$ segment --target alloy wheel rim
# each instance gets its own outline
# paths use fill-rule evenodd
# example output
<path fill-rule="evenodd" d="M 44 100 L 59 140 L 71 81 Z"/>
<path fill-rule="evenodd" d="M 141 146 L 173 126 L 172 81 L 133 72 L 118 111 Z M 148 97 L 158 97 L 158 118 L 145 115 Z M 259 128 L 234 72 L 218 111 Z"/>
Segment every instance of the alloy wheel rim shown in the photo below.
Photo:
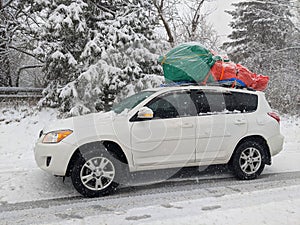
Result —
<path fill-rule="evenodd" d="M 249 175 L 253 174 L 256 172 L 257 172 L 261 165 L 262 159 L 262 158 L 261 154 L 259 150 L 253 147 L 249 147 L 242 151 L 241 156 L 240 154 L 239 165 L 240 167 L 243 172 Z"/>
<path fill-rule="evenodd" d="M 83 185 L 87 188 L 94 191 L 100 191 L 108 187 L 112 182 L 115 176 L 115 169 L 113 163 L 108 159 L 104 157 L 94 157 L 85 162 L 85 163 L 81 169 L 80 174 L 80 178 Z"/>

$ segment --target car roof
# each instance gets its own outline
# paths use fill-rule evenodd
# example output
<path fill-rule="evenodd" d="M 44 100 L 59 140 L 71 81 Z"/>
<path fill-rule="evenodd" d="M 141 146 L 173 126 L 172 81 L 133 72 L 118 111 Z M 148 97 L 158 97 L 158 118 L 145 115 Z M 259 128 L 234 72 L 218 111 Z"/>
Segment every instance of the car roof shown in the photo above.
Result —
<path fill-rule="evenodd" d="M 223 87 L 217 86 L 204 86 L 188 85 L 186 86 L 173 86 L 167 87 L 161 86 L 163 87 L 151 88 L 144 91 L 147 91 L 164 92 L 176 90 L 185 90 L 189 89 L 200 90 L 205 90 L 209 91 L 210 90 L 222 92 L 229 92 L 233 91 L 238 92 L 249 93 L 253 94 L 254 93 L 260 93 L 260 91 L 251 90 L 245 89 L 240 89 Z"/>

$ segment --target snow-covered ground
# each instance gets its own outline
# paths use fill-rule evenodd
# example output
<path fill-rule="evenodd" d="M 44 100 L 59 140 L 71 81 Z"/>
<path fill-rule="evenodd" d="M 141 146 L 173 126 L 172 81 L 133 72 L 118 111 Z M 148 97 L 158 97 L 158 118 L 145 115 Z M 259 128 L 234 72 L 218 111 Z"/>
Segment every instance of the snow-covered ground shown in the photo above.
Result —
<path fill-rule="evenodd" d="M 37 110 L 27 107 L 22 108 L 12 109 L 0 109 L 0 138 L 0 177 L 1 181 L 0 186 L 0 202 L 5 203 L 34 200 L 48 198 L 54 198 L 78 194 L 70 187 L 68 188 L 56 178 L 39 170 L 34 159 L 33 150 L 34 144 L 38 137 L 39 131 L 47 124 L 56 119 L 57 113 L 54 109 L 44 109 L 39 112 Z"/>
<path fill-rule="evenodd" d="M 110 214 L 93 216 L 83 219 L 84 223 L 89 224 L 96 224 L 100 221 L 104 224 L 132 224 L 135 222 L 146 225 L 160 225 L 211 224 L 300 224 L 300 196 L 299 185 L 282 188 L 277 188 L 269 190 L 264 190 L 252 192 L 231 194 L 218 197 L 208 197 L 169 203 L 168 204 L 154 205 L 146 207 L 139 207 L 129 210 L 121 215 Z M 286 200 L 293 194 L 293 200 Z M 242 201 L 243 207 L 240 207 Z M 62 224 L 60 222 L 55 224 Z"/>
<path fill-rule="evenodd" d="M 155 202 L 144 205 L 140 202 L 136 205 L 130 205 L 129 209 L 124 213 L 113 210 L 100 215 L 84 217 L 84 222 L 79 218 L 82 224 L 93 224 L 97 222 L 111 224 L 125 223 L 130 224 L 137 222 L 147 224 L 248 224 L 258 223 L 277 224 L 289 223 L 294 224 L 300 224 L 300 180 L 287 186 L 286 181 L 279 182 L 282 186 L 269 189 L 255 190 L 255 185 L 251 191 L 242 191 L 229 194 L 223 193 L 217 198 L 208 195 L 200 198 L 196 194 L 190 198 L 173 198 L 171 193 L 167 194 L 169 199 L 165 208 Z M 24 107 L 15 110 L 0 109 L 0 208 L 9 205 L 19 204 L 23 202 L 29 202 L 78 196 L 68 178 L 63 184 L 62 179 L 51 176 L 37 168 L 33 154 L 33 147 L 39 132 L 44 125 L 56 119 L 57 112 L 52 109 L 43 109 L 39 112 L 33 109 Z M 284 149 L 278 156 L 274 157 L 272 166 L 266 167 L 264 175 L 300 171 L 300 118 L 283 116 L 281 122 L 282 132 L 285 137 Z M 59 223 L 64 224 L 75 222 L 67 216 L 59 221 L 53 221 L 54 224 Z M 127 199 L 124 204 L 131 204 Z M 0 209 L 0 224 L 2 224 L 1 215 Z M 208 188 L 211 192 L 215 191 Z M 218 179 L 213 181 L 218 182 Z"/>
<path fill-rule="evenodd" d="M 282 116 L 281 121 L 281 133 L 284 135 L 285 139 L 283 151 L 277 155 L 273 159 L 272 166 L 267 166 L 264 173 L 292 172 L 290 171 L 300 171 L 300 118 L 296 117 L 292 117 Z"/>

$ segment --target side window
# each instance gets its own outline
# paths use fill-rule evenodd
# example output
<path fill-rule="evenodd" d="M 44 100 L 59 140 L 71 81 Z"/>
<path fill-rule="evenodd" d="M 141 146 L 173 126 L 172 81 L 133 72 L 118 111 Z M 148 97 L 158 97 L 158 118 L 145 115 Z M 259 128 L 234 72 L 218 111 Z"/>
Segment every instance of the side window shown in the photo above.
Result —
<path fill-rule="evenodd" d="M 198 115 L 216 114 L 225 113 L 244 113 L 256 111 L 258 102 L 258 98 L 256 94 L 252 94 L 237 92 L 233 92 L 235 91 L 220 93 L 222 92 L 201 91 L 197 91 L 194 95 L 194 100 L 198 110 Z"/>
<path fill-rule="evenodd" d="M 205 114 L 210 112 L 210 107 L 205 94 L 203 93 L 205 92 L 200 91 L 198 92 L 196 92 L 194 96 L 195 105 L 196 105 L 198 110 L 197 113 L 200 114 Z"/>
<path fill-rule="evenodd" d="M 192 116 L 196 116 L 196 108 L 192 100 L 189 92 L 173 92 L 175 93 L 171 93 L 161 96 L 158 97 L 146 105 L 153 110 L 154 114 L 154 118 L 159 119 L 172 118 L 185 117 Z"/>
<path fill-rule="evenodd" d="M 194 100 L 198 110 L 198 115 L 208 114 L 212 114 L 222 112 L 226 109 L 225 102 L 224 98 L 222 93 L 217 92 L 213 92 L 205 91 L 206 92 L 201 91 L 197 91 L 194 95 Z"/>
<path fill-rule="evenodd" d="M 235 112 L 239 112 L 243 113 L 252 112 L 256 111 L 258 102 L 258 98 L 257 95 L 253 94 L 243 93 L 237 92 L 233 92 L 229 95 L 225 94 L 224 96 L 226 104 L 226 108 L 228 111 Z"/>
<path fill-rule="evenodd" d="M 220 113 L 225 111 L 226 109 L 226 105 L 225 100 L 223 94 L 224 93 L 218 92 L 209 92 L 205 93 L 210 109 L 210 112 L 214 114 L 216 113 Z"/>

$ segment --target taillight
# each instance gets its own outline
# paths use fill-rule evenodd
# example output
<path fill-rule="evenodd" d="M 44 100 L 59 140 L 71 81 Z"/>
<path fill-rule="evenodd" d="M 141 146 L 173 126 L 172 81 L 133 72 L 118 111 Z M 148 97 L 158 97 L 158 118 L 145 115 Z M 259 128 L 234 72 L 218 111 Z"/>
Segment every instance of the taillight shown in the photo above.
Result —
<path fill-rule="evenodd" d="M 272 117 L 274 119 L 279 123 L 280 123 L 280 118 L 278 114 L 274 112 L 269 112 L 268 115 Z"/>

